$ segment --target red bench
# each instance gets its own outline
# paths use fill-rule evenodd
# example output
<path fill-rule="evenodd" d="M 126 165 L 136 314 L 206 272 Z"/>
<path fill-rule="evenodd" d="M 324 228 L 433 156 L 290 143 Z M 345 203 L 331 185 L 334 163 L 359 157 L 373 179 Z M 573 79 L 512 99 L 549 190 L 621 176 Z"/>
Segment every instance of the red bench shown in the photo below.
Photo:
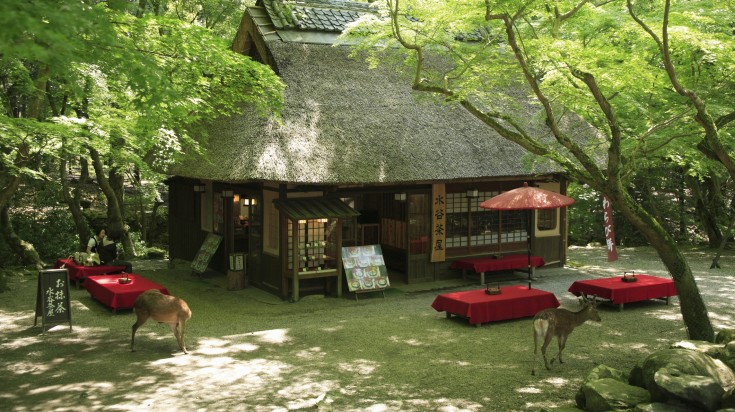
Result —
<path fill-rule="evenodd" d="M 449 269 L 462 269 L 462 278 L 465 278 L 466 270 L 472 270 L 480 275 L 480 284 L 485 285 L 485 273 L 495 271 L 522 269 L 528 269 L 528 255 L 524 254 L 513 254 L 497 257 L 487 257 L 459 259 L 452 262 Z M 541 267 L 545 264 L 544 260 L 538 256 L 531 256 L 531 273 L 529 273 L 529 279 L 532 278 L 534 268 Z"/>

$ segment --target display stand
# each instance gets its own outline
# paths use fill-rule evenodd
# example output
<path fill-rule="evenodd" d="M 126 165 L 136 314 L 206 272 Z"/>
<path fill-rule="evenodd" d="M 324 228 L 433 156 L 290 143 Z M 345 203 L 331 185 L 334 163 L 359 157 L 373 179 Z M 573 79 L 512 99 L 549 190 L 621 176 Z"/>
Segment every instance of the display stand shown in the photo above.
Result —
<path fill-rule="evenodd" d="M 390 284 L 380 245 L 365 245 L 367 246 L 342 247 L 342 262 L 344 266 L 348 287 L 350 291 L 355 293 L 355 299 L 358 300 L 358 294 L 370 292 L 381 292 L 385 298 L 384 290 L 390 286 Z"/>
<path fill-rule="evenodd" d="M 199 250 L 191 265 L 193 274 L 200 275 L 205 272 L 213 256 L 216 252 L 222 240 L 223 236 L 212 233 L 208 233 L 206 238 Z"/>
<path fill-rule="evenodd" d="M 288 221 L 288 241 L 290 246 L 288 250 L 288 270 L 284 278 L 286 282 L 290 281 L 290 285 L 284 282 L 284 290 L 287 291 L 289 285 L 292 293 L 290 299 L 293 303 L 300 299 L 300 281 L 310 279 L 324 279 L 325 292 L 333 293 L 329 290 L 329 284 L 336 283 L 336 296 L 341 298 L 342 290 L 341 280 L 342 272 L 338 268 L 339 262 L 337 245 L 341 243 L 341 224 L 338 218 L 318 218 L 316 219 L 302 219 L 295 221 Z"/>
<path fill-rule="evenodd" d="M 358 301 L 358 295 L 361 294 L 366 293 L 381 292 L 383 298 L 385 298 L 385 292 L 384 294 L 385 288 L 377 290 L 371 290 L 357 291 L 353 292 L 355 293 L 355 300 Z"/>

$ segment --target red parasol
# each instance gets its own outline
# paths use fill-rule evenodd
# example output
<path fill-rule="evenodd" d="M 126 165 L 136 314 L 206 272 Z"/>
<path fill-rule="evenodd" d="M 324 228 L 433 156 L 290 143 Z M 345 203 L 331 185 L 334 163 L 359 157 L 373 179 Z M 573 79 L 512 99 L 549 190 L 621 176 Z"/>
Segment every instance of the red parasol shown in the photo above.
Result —
<path fill-rule="evenodd" d="M 564 195 L 539 188 L 533 187 L 529 187 L 527 182 L 524 182 L 524 186 L 503 193 L 481 203 L 479 207 L 492 210 L 525 210 L 548 209 L 563 207 L 573 204 L 575 200 Z"/>
<path fill-rule="evenodd" d="M 529 210 L 527 229 L 529 289 L 531 288 L 531 246 L 530 223 L 532 220 L 530 211 L 541 209 L 550 209 L 568 206 L 574 203 L 575 200 L 564 195 L 535 187 L 529 187 L 526 181 L 522 187 L 516 188 L 484 201 L 480 205 L 481 208 L 493 210 Z"/>

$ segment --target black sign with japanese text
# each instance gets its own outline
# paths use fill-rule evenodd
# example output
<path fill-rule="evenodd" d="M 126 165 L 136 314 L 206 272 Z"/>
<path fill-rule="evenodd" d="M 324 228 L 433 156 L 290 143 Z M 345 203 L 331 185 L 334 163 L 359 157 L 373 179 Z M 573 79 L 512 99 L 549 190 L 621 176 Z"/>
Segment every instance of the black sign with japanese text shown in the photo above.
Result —
<path fill-rule="evenodd" d="M 37 323 L 39 315 L 42 319 L 42 327 L 44 332 L 49 324 L 65 323 L 68 322 L 71 330 L 71 319 L 69 285 L 68 269 L 50 269 L 39 271 L 36 310 L 34 321 L 34 327 Z"/>

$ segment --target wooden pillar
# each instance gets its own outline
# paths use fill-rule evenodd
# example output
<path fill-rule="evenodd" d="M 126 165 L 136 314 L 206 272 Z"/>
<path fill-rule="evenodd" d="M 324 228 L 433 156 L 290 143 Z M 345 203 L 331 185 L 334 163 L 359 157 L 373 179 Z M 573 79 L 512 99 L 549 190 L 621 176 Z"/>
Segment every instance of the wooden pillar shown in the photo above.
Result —
<path fill-rule="evenodd" d="M 342 256 L 341 252 L 342 242 L 342 218 L 337 218 L 337 226 L 336 247 L 334 253 L 336 254 L 337 286 L 337 296 L 338 298 L 342 296 L 343 273 L 342 264 Z"/>
<path fill-rule="evenodd" d="M 292 224 L 292 241 L 289 246 L 292 251 L 292 259 L 293 265 L 292 277 L 293 301 L 297 302 L 299 299 L 299 232 L 298 234 L 299 229 L 298 220 L 291 220 Z"/>

